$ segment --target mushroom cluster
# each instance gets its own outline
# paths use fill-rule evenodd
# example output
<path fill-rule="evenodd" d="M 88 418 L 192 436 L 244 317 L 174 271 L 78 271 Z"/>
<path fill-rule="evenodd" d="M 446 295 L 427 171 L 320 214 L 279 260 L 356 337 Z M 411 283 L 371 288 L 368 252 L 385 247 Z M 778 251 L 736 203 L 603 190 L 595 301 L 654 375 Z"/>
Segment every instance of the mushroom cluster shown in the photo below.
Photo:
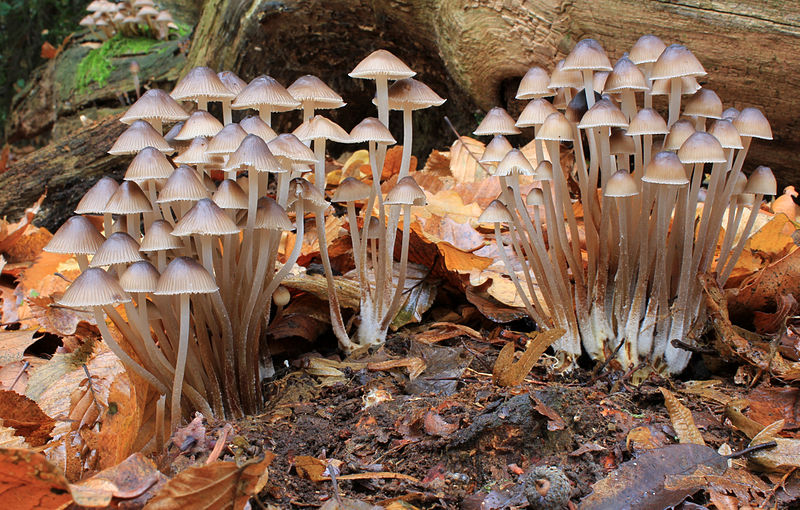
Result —
<path fill-rule="evenodd" d="M 111 39 L 115 34 L 119 33 L 127 37 L 146 36 L 161 40 L 169 39 L 169 30 L 178 28 L 168 10 L 159 10 L 152 0 L 124 0 L 117 2 L 110 0 L 94 0 L 86 6 L 89 14 L 80 20 L 79 25 L 89 28 L 92 34 L 101 39 Z"/>
<path fill-rule="evenodd" d="M 269 76 L 260 76 L 247 83 L 228 70 L 217 73 L 206 67 L 193 68 L 169 93 L 158 89 L 147 90 L 120 119 L 129 126 L 108 150 L 111 155 L 133 155 L 121 185 L 108 176 L 101 179 L 81 198 L 74 215 L 55 234 L 46 251 L 74 254 L 82 271 L 60 299 L 63 306 L 92 308 L 104 341 L 128 368 L 151 384 L 169 403 L 173 428 L 187 412 L 198 410 L 209 416 L 237 416 L 258 411 L 263 403 L 259 382 L 274 372 L 264 336 L 273 306 L 284 307 L 291 296 L 281 285 L 300 257 L 307 215 L 313 215 L 328 287 L 334 332 L 345 351 L 382 342 L 401 301 L 407 265 L 411 208 L 425 203 L 425 194 L 409 174 L 412 111 L 444 102 L 427 86 L 409 77 L 415 73 L 392 54 L 381 49 L 366 57 L 353 71 L 353 77 L 377 81 L 378 118 L 367 118 L 348 132 L 316 111 L 345 106 L 341 97 L 315 76 L 303 76 L 286 88 Z M 372 184 L 349 178 L 340 183 L 331 199 L 347 208 L 355 262 L 363 297 L 357 338 L 351 341 L 338 302 L 325 236 L 325 217 L 331 206 L 326 195 L 325 142 L 369 144 Z M 405 111 L 407 145 L 398 183 L 383 196 L 380 181 L 387 146 L 395 142 L 387 127 L 389 108 Z M 303 109 L 303 123 L 292 133 L 277 134 L 270 126 L 272 113 Z M 396 231 L 401 214 L 404 222 L 400 262 L 394 260 Z M 108 332 L 107 317 L 118 329 L 134 352 L 129 352 Z M 281 252 L 283 233 L 296 229 L 294 245 Z M 220 102 L 224 113 L 222 122 L 208 112 L 209 102 Z M 232 110 L 257 110 L 258 114 L 232 122 Z M 103 215 L 103 234 L 84 215 Z M 197 109 L 190 115 L 179 102 L 196 103 Z"/>
<path fill-rule="evenodd" d="M 752 139 L 772 139 L 769 123 L 758 108 L 724 109 L 719 96 L 696 81 L 707 74 L 698 59 L 684 45 L 666 45 L 656 36 L 645 35 L 613 65 L 596 40 L 582 39 L 551 74 L 539 67 L 531 68 L 522 80 L 516 98 L 529 101 L 516 122 L 502 109 L 492 109 L 474 133 L 493 136 L 480 161 L 500 180 L 503 192 L 483 213 L 480 222 L 494 224 L 496 242 L 508 272 L 530 317 L 543 329 L 562 327 L 568 333 L 554 345 L 565 367 L 572 365 L 583 349 L 595 360 L 614 358 L 625 369 L 649 362 L 660 371 L 676 373 L 684 369 L 702 324 L 698 320 L 704 305 L 699 274 L 714 272 L 720 285 L 727 281 L 753 227 L 764 195 L 776 193 L 776 182 L 769 168 L 757 167 L 747 178 L 742 170 Z M 519 127 L 534 127 L 535 160 L 514 149 L 503 136 L 519 133 Z M 666 95 L 667 121 L 653 107 L 653 96 Z M 537 184 L 525 197 L 520 193 L 520 176 L 529 176 Z M 572 202 L 569 190 L 573 182 L 579 193 L 579 205 Z M 560 164 L 565 156 L 575 162 L 571 171 Z"/>

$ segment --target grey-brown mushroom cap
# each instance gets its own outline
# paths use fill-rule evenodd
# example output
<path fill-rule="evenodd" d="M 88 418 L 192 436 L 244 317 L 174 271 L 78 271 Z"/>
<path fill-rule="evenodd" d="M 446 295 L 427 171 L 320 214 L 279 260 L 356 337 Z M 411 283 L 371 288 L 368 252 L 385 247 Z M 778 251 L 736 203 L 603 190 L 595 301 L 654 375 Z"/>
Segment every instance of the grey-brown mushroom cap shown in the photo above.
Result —
<path fill-rule="evenodd" d="M 119 284 L 126 292 L 133 293 L 153 293 L 156 289 L 158 280 L 160 275 L 157 269 L 148 261 L 144 260 L 140 260 L 131 264 L 120 277 Z"/>
<path fill-rule="evenodd" d="M 124 179 L 139 183 L 155 179 L 167 179 L 175 169 L 163 153 L 152 147 L 144 147 L 133 159 L 129 165 L 125 175 Z"/>
<path fill-rule="evenodd" d="M 293 110 L 299 108 L 300 104 L 278 81 L 271 77 L 262 75 L 252 80 L 236 97 L 232 103 L 232 109 L 245 109 L 250 108 L 257 109 L 263 106 L 269 106 L 271 110 L 276 112 Z"/>
<path fill-rule="evenodd" d="M 151 146 L 164 153 L 171 154 L 175 150 L 169 146 L 163 136 L 158 132 L 147 122 L 143 120 L 134 120 L 125 132 L 123 132 L 108 151 L 109 154 L 116 155 L 135 154 L 146 147 Z"/>
<path fill-rule="evenodd" d="M 125 264 L 138 261 L 143 259 L 139 251 L 140 247 L 138 242 L 125 232 L 115 232 L 109 236 L 96 252 L 90 263 L 90 267 L 95 267 L 108 266 L 116 264 Z"/>
<path fill-rule="evenodd" d="M 141 242 L 139 250 L 142 252 L 151 252 L 181 248 L 182 244 L 179 239 L 171 235 L 173 228 L 166 220 L 156 220 L 150 225 Z"/>
<path fill-rule="evenodd" d="M 369 117 L 364 119 L 351 130 L 350 137 L 352 143 L 359 143 L 371 141 L 380 143 L 395 144 L 396 141 L 389 130 L 379 119 L 373 117 Z"/>
<path fill-rule="evenodd" d="M 43 249 L 44 252 L 67 254 L 83 254 L 87 255 L 95 253 L 105 241 L 105 239 L 90 221 L 86 218 L 82 216 L 73 216 L 66 221 L 55 233 L 48 243 Z"/>
<path fill-rule="evenodd" d="M 131 298 L 121 287 L 115 278 L 102 269 L 98 268 L 89 268 L 78 276 L 67 289 L 61 298 L 56 301 L 59 305 L 68 307 L 81 308 L 112 305 L 129 302 Z"/>
<path fill-rule="evenodd" d="M 166 122 L 181 121 L 189 118 L 189 114 L 168 94 L 164 91 L 160 89 L 150 89 L 143 94 L 126 112 L 119 120 L 126 124 L 131 124 L 137 120 L 147 120 L 151 119 Z"/>
<path fill-rule="evenodd" d="M 425 205 L 427 201 L 425 193 L 416 182 L 414 178 L 410 176 L 406 176 L 399 180 L 395 186 L 387 193 L 384 203 L 388 205 L 409 205 L 420 206 Z"/>
<path fill-rule="evenodd" d="M 117 190 L 119 185 L 112 177 L 104 176 L 93 185 L 84 195 L 79 202 L 74 212 L 77 214 L 104 214 L 106 211 L 106 206 L 109 200 Z"/>
<path fill-rule="evenodd" d="M 218 287 L 214 281 L 213 277 L 207 272 L 205 268 L 192 258 L 186 257 L 178 257 L 170 262 L 167 266 L 159 279 L 157 287 L 154 294 L 159 295 L 174 295 L 191 294 L 212 293 L 217 291 Z"/>
<path fill-rule="evenodd" d="M 225 86 L 214 71 L 207 67 L 203 66 L 199 66 L 190 70 L 176 85 L 170 94 L 173 99 L 180 100 L 195 100 L 198 98 L 204 98 L 210 101 L 218 101 L 224 99 L 233 99 L 236 95 Z"/>
<path fill-rule="evenodd" d="M 412 70 L 396 56 L 387 50 L 380 49 L 373 52 L 356 65 L 356 66 L 348 75 L 353 78 L 364 79 L 375 79 L 379 77 L 385 77 L 391 80 L 397 80 L 414 76 L 416 72 Z"/>
<path fill-rule="evenodd" d="M 217 205 L 211 199 L 203 198 L 196 203 L 183 217 L 175 226 L 171 234 L 179 237 L 191 235 L 226 235 L 238 233 L 240 230 L 230 217 Z"/>

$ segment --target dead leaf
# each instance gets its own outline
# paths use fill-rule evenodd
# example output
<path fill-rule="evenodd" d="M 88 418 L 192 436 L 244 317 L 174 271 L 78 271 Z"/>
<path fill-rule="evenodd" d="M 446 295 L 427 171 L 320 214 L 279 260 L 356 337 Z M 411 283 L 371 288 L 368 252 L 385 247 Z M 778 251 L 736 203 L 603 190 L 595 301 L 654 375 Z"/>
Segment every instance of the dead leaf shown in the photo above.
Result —
<path fill-rule="evenodd" d="M 314 482 L 319 482 L 326 479 L 323 474 L 327 468 L 327 464 L 325 461 L 309 456 L 295 456 L 293 463 L 298 475 Z"/>
<path fill-rule="evenodd" d="M 617 510 L 621 509 L 660 510 L 677 504 L 685 498 L 701 488 L 703 484 L 670 490 L 665 485 L 669 476 L 684 476 L 691 475 L 701 466 L 709 468 L 710 472 L 722 474 L 727 468 L 727 459 L 708 446 L 693 444 L 678 444 L 656 449 L 645 450 L 633 459 L 620 465 L 618 469 L 593 485 L 593 492 L 581 501 L 581 510 Z"/>
<path fill-rule="evenodd" d="M 782 296 L 800 296 L 800 250 L 796 250 L 764 268 L 742 283 L 736 292 L 729 297 L 729 308 L 731 316 L 746 319 L 748 315 L 756 311 L 773 312 L 779 304 L 777 300 Z"/>
<path fill-rule="evenodd" d="M 465 325 L 447 322 L 437 322 L 426 326 L 424 330 L 414 335 L 414 339 L 417 341 L 430 344 L 436 343 L 453 338 L 461 336 L 466 336 L 479 341 L 483 341 L 483 335 L 477 331 Z"/>
<path fill-rule="evenodd" d="M 40 209 L 42 203 L 46 196 L 46 193 L 41 195 L 37 201 L 23 213 L 23 217 L 17 222 L 13 224 L 7 223 L 4 219 L 0 221 L 0 252 L 5 253 L 22 237 L 30 226 L 33 219 Z"/>
<path fill-rule="evenodd" d="M 658 448 L 664 446 L 655 440 L 650 429 L 644 425 L 640 427 L 636 427 L 630 430 L 626 438 L 626 448 L 632 452 L 637 452 L 641 450 Z"/>
<path fill-rule="evenodd" d="M 749 406 L 747 417 L 765 426 L 781 419 L 785 420 L 783 430 L 797 430 L 800 426 L 800 389 L 788 387 L 774 387 L 763 385 L 752 390 L 747 396 L 747 402 Z"/>
<path fill-rule="evenodd" d="M 529 396 L 534 404 L 533 409 L 537 411 L 540 414 L 548 419 L 547 426 L 547 430 L 550 431 L 565 430 L 566 425 L 562 417 L 557 412 L 547 405 L 540 399 L 531 393 Z"/>
<path fill-rule="evenodd" d="M 239 510 L 244 508 L 250 498 L 262 490 L 267 481 L 268 469 L 275 455 L 268 451 L 263 460 L 250 462 L 240 467 L 233 462 L 218 461 L 211 464 L 187 468 L 165 484 L 159 493 L 145 506 L 145 510 L 183 510 L 188 508 L 200 510 L 225 509 Z"/>
<path fill-rule="evenodd" d="M 37 447 L 46 444 L 55 425 L 54 420 L 45 414 L 34 401 L 13 391 L 0 390 L 0 424 L 15 429 L 17 435 L 24 437 L 30 446 Z"/>
<path fill-rule="evenodd" d="M 62 472 L 48 461 L 42 454 L 23 449 L 1 449 L 0 454 L 0 492 L 3 496 L 3 504 L 6 508 L 18 510 L 41 510 L 60 509 L 72 502 L 68 483 Z"/>
<path fill-rule="evenodd" d="M 36 332 L 35 328 L 34 330 L 0 331 L 0 367 L 18 361 L 22 360 L 24 352 L 28 347 L 36 341 L 33 337 Z"/>
<path fill-rule="evenodd" d="M 521 308 L 513 308 L 502 304 L 492 298 L 488 297 L 484 291 L 485 287 L 476 287 L 468 286 L 466 289 L 466 299 L 480 311 L 482 315 L 495 322 L 500 323 L 508 323 L 522 318 L 527 317 L 527 312 Z"/>
<path fill-rule="evenodd" d="M 120 463 L 76 484 L 71 484 L 70 489 L 76 504 L 86 507 L 105 507 L 110 504 L 113 498 L 128 500 L 136 498 L 138 502 L 142 503 L 153 496 L 153 489 L 166 482 L 167 478 L 156 468 L 155 464 L 140 453 L 135 453 Z M 142 498 L 143 494 L 147 499 Z"/>
<path fill-rule="evenodd" d="M 677 435 L 680 443 L 685 444 L 692 444 L 705 445 L 702 435 L 695 424 L 690 410 L 681 403 L 668 389 L 661 387 L 660 389 L 665 400 L 665 404 L 669 413 L 673 428 Z"/>
<path fill-rule="evenodd" d="M 754 452 L 748 456 L 748 459 L 753 466 L 764 471 L 785 473 L 795 469 L 800 468 L 800 440 L 796 439 L 789 439 L 776 436 L 783 427 L 783 420 L 779 420 L 767 426 L 757 435 L 752 440 L 748 446 L 752 446 L 772 441 L 776 441 L 776 446 L 772 448 L 767 448 Z"/>
<path fill-rule="evenodd" d="M 395 368 L 403 367 L 408 369 L 409 375 L 409 379 L 413 381 L 415 379 L 425 370 L 426 366 L 425 361 L 419 357 L 409 357 L 399 359 L 368 363 L 367 368 L 373 371 L 389 370 Z"/>
<path fill-rule="evenodd" d="M 556 328 L 538 333 L 533 335 L 519 361 L 514 362 L 514 343 L 510 342 L 505 345 L 498 356 L 493 369 L 493 381 L 499 386 L 503 387 L 516 386 L 522 383 L 538 360 L 548 347 L 563 336 L 565 332 L 562 328 Z"/>
<path fill-rule="evenodd" d="M 39 325 L 43 331 L 62 336 L 69 336 L 75 334 L 81 321 L 92 322 L 92 313 L 84 312 L 78 310 L 55 306 L 53 298 L 49 297 L 32 297 L 27 300 L 33 317 Z"/>
<path fill-rule="evenodd" d="M 426 413 L 423 422 L 425 432 L 430 435 L 445 437 L 453 433 L 459 429 L 459 424 L 455 423 L 451 424 L 444 420 L 439 414 L 432 410 Z"/>

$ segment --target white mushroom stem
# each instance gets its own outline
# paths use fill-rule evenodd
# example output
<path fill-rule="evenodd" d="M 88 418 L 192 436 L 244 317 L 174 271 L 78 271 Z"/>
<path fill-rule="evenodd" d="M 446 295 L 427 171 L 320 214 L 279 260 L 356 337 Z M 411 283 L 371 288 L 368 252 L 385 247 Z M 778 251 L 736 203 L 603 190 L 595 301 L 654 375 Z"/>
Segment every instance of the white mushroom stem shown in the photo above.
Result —
<path fill-rule="evenodd" d="M 314 100 L 302 101 L 303 115 L 303 121 L 306 122 L 314 116 L 315 112 L 315 108 L 316 104 Z"/>
<path fill-rule="evenodd" d="M 731 273 L 736 263 L 743 251 L 760 210 L 760 206 L 763 198 L 763 194 L 756 194 L 753 201 L 746 225 L 735 248 L 727 260 L 719 276 L 720 285 L 724 285 Z"/>
<path fill-rule="evenodd" d="M 199 96 L 196 98 L 198 109 L 199 110 L 207 111 L 208 109 L 208 101 L 207 97 Z"/>
<path fill-rule="evenodd" d="M 140 376 L 160 393 L 165 394 L 169 391 L 167 387 L 160 382 L 155 376 L 138 363 L 116 342 L 107 326 L 103 309 L 101 306 L 93 306 L 92 309 L 97 326 L 101 333 L 102 338 L 112 352 L 118 357 L 125 367 Z"/>
<path fill-rule="evenodd" d="M 151 119 L 147 119 L 147 120 L 151 125 L 158 133 L 163 135 L 163 124 L 161 119 L 159 118 L 149 118 Z"/>
<path fill-rule="evenodd" d="M 85 272 L 88 268 L 88 258 L 87 254 L 79 253 L 74 255 L 78 264 L 81 272 Z"/>
<path fill-rule="evenodd" d="M 271 121 L 272 109 L 271 105 L 259 105 L 258 109 L 259 111 L 259 116 L 267 125 L 271 127 Z"/>
<path fill-rule="evenodd" d="M 325 159 L 326 138 L 315 138 L 313 142 L 314 152 L 316 158 L 315 167 L 315 184 L 318 190 L 324 194 L 326 184 Z"/>
<path fill-rule="evenodd" d="M 585 69 L 581 71 L 582 73 L 584 84 L 584 91 L 587 105 L 587 109 L 591 109 L 595 102 L 593 84 L 593 71 L 591 70 Z"/>
<path fill-rule="evenodd" d="M 494 222 L 495 241 L 499 252 L 506 268 L 506 270 L 514 285 L 526 310 L 530 317 L 535 319 L 536 321 L 539 316 L 532 306 L 524 291 L 505 250 L 504 244 L 502 240 L 502 234 L 500 228 L 500 223 Z"/>
<path fill-rule="evenodd" d="M 342 316 L 337 294 L 328 252 L 325 230 L 324 210 L 322 206 L 315 206 L 314 213 L 320 249 L 320 255 L 328 285 L 328 298 L 333 331 L 339 342 L 340 348 L 346 352 L 351 352 L 356 346 L 350 339 L 346 331 Z"/>
<path fill-rule="evenodd" d="M 401 305 L 401 300 L 405 285 L 407 269 L 409 241 L 410 240 L 411 204 L 402 204 L 404 220 L 401 250 L 401 256 L 398 280 L 391 302 L 381 322 L 381 332 L 385 332 L 399 310 Z"/>
<path fill-rule="evenodd" d="M 409 175 L 410 171 L 411 153 L 412 153 L 413 131 L 412 110 L 406 106 L 403 110 L 403 122 L 404 132 L 402 158 L 398 178 L 398 180 Z"/>
<path fill-rule="evenodd" d="M 668 125 L 670 127 L 678 120 L 680 112 L 680 107 L 682 88 L 681 79 L 680 77 L 670 78 L 669 108 Z"/>
<path fill-rule="evenodd" d="M 177 359 L 171 399 L 171 420 L 174 428 L 180 423 L 181 411 L 181 397 L 183 380 L 184 376 L 189 345 L 190 307 L 190 294 L 182 294 L 179 296 L 180 324 L 180 333 Z"/>

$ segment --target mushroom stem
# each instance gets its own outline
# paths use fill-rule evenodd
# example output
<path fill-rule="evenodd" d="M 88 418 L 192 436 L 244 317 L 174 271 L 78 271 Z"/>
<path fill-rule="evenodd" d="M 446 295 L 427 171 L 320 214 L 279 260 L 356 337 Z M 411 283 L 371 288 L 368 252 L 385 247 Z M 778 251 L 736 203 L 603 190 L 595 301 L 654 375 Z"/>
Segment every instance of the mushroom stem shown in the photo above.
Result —
<path fill-rule="evenodd" d="M 668 123 L 666 124 L 670 127 L 678 120 L 680 112 L 680 107 L 682 86 L 680 77 L 670 78 L 669 108 Z"/>
<path fill-rule="evenodd" d="M 189 294 L 182 294 L 179 296 L 180 304 L 180 336 L 176 366 L 172 392 L 171 407 L 171 420 L 174 428 L 180 423 L 181 411 L 181 402 L 182 385 L 184 376 L 189 343 L 190 298 Z"/>
<path fill-rule="evenodd" d="M 315 138 L 313 142 L 314 148 L 314 153 L 316 158 L 315 167 L 315 184 L 318 190 L 324 195 L 326 185 L 325 158 L 325 154 L 326 138 Z"/>
<path fill-rule="evenodd" d="M 398 180 L 409 175 L 410 171 L 410 167 L 412 147 L 413 128 L 412 115 L 412 110 L 406 106 L 403 110 L 403 123 L 404 131 L 403 146 L 401 164 L 398 177 Z"/>
<path fill-rule="evenodd" d="M 592 108 L 595 103 L 593 84 L 593 71 L 588 69 L 581 70 L 584 84 L 584 92 L 588 109 Z"/>
<path fill-rule="evenodd" d="M 79 254 L 75 254 L 75 257 L 79 266 L 79 268 L 81 272 L 85 272 L 88 268 L 88 255 L 83 253 L 77 253 Z"/>
<path fill-rule="evenodd" d="M 526 310 L 531 318 L 538 322 L 540 318 L 539 315 L 532 306 L 520 283 L 515 271 L 509 259 L 507 254 L 506 254 L 499 223 L 495 222 L 494 224 L 495 240 L 497 247 L 506 268 L 506 270 L 514 285 Z"/>
<path fill-rule="evenodd" d="M 392 300 L 381 322 L 380 332 L 385 332 L 399 310 L 401 305 L 401 298 L 404 290 L 407 270 L 408 252 L 410 236 L 411 208 L 411 204 L 403 204 L 402 206 L 404 219 L 403 232 L 401 244 L 401 256 L 398 280 Z"/>
<path fill-rule="evenodd" d="M 328 253 L 325 230 L 324 210 L 321 206 L 317 206 L 314 211 L 317 233 L 320 249 L 320 255 L 328 285 L 328 298 L 333 331 L 339 341 L 340 347 L 346 352 L 352 351 L 355 346 L 347 334 L 342 317 L 329 257 Z"/>
<path fill-rule="evenodd" d="M 760 210 L 761 202 L 763 198 L 763 194 L 755 194 L 754 200 L 752 204 L 750 213 L 745 227 L 734 250 L 728 258 L 719 275 L 719 282 L 722 287 L 729 277 L 747 242 Z"/>
<path fill-rule="evenodd" d="M 223 119 L 223 125 L 227 125 L 232 123 L 231 99 L 222 99 Z"/>
<path fill-rule="evenodd" d="M 200 110 L 207 111 L 208 109 L 207 98 L 201 96 L 197 98 L 197 102 L 198 110 Z"/>
<path fill-rule="evenodd" d="M 269 105 L 259 105 L 259 116 L 267 125 L 271 127 L 271 123 L 272 107 Z"/>
<path fill-rule="evenodd" d="M 304 101 L 302 106 L 303 110 L 303 122 L 307 121 L 313 117 L 315 112 L 315 101 Z"/>

